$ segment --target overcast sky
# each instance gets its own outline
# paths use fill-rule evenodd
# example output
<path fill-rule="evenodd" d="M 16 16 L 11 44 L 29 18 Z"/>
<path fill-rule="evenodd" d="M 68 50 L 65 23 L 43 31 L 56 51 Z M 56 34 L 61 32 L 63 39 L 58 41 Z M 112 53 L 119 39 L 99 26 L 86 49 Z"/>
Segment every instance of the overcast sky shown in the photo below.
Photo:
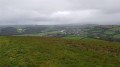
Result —
<path fill-rule="evenodd" d="M 92 23 L 99 24 L 120 24 L 120 0 L 0 0 L 0 24 L 8 25 L 9 23 L 10 25 L 17 24 L 36 24 L 34 25 L 38 24 L 42 25 L 43 24 L 50 24 L 48 25 L 55 24 L 69 24 L 74 23 L 87 24 L 94 24 Z"/>

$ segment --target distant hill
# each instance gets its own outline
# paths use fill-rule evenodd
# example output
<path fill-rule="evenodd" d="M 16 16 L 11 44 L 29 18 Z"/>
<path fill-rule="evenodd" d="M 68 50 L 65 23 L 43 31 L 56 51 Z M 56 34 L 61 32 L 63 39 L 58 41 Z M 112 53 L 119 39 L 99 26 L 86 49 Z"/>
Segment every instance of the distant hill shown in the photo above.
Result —
<path fill-rule="evenodd" d="M 120 25 L 100 25 L 98 26 L 93 26 L 88 28 L 87 32 L 86 32 L 88 37 L 98 39 L 112 41 L 116 41 L 120 42 Z"/>
<path fill-rule="evenodd" d="M 107 42 L 103 41 L 89 41 L 73 40 L 56 38 L 42 37 L 37 37 L 19 36 L 1 36 L 0 39 L 0 67 L 120 67 L 120 47 L 120 43 Z"/>
<path fill-rule="evenodd" d="M 64 25 L 11 25 L 1 26 L 0 29 L 0 36 L 36 36 L 49 37 L 53 37 L 66 38 L 71 39 L 86 40 L 102 40 L 116 42 L 120 42 L 120 25 L 104 25 L 88 24 L 82 24 L 84 25 L 77 24 L 79 25 L 75 24 L 68 24 Z"/>

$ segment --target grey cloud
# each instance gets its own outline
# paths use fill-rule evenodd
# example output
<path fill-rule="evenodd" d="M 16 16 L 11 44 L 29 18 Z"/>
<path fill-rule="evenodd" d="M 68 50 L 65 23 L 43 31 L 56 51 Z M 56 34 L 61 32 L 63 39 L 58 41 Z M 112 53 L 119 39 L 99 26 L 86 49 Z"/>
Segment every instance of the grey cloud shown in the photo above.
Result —
<path fill-rule="evenodd" d="M 106 24 L 120 24 L 120 18 L 119 20 L 120 14 L 120 0 L 87 0 L 0 0 L 0 23 L 3 24 L 36 24 L 58 24 L 81 23 L 81 24 L 86 23 Z"/>

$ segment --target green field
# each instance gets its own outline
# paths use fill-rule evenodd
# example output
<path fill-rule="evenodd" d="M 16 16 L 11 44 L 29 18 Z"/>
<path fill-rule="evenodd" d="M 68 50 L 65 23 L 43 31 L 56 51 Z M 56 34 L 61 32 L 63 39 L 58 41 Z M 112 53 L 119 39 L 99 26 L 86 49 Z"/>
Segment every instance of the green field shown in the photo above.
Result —
<path fill-rule="evenodd" d="M 73 39 L 78 40 L 82 40 L 95 41 L 103 41 L 101 40 L 96 39 L 85 37 L 87 36 L 75 35 L 70 35 L 62 38 L 67 39 Z"/>
<path fill-rule="evenodd" d="M 16 36 L 1 36 L 0 39 L 0 67 L 120 67 L 120 54 L 119 56 L 120 48 L 120 43 L 116 43 L 100 41 L 90 41 L 72 40 L 66 39 L 54 38 L 40 37 Z"/>
<path fill-rule="evenodd" d="M 116 27 L 109 30 L 116 31 L 120 31 L 120 27 Z"/>
<path fill-rule="evenodd" d="M 87 33 L 86 35 L 91 38 L 99 39 L 103 40 L 108 41 L 120 42 L 120 25 L 99 25 L 101 26 L 96 26 L 87 28 L 88 30 L 84 32 Z"/>
<path fill-rule="evenodd" d="M 50 34 L 60 33 L 60 31 L 54 31 L 50 32 L 44 32 L 36 34 L 29 34 L 17 35 L 18 36 L 42 36 Z"/>
<path fill-rule="evenodd" d="M 116 35 L 114 35 L 114 38 L 120 38 L 120 34 Z"/>
<path fill-rule="evenodd" d="M 106 31 L 103 33 L 108 34 L 114 34 L 116 32 L 112 31 Z"/>

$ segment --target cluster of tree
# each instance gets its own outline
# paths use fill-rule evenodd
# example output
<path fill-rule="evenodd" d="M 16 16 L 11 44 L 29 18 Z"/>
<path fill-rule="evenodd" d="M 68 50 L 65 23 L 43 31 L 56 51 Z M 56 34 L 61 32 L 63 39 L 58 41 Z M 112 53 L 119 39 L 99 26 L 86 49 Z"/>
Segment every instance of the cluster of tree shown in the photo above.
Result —
<path fill-rule="evenodd" d="M 5 27 L 7 28 L 2 28 L 0 34 L 0 36 L 6 36 L 19 34 L 17 31 L 17 29 L 13 27 Z"/>
<path fill-rule="evenodd" d="M 48 27 L 30 27 L 22 28 L 23 31 L 21 32 L 18 31 L 18 28 L 12 27 L 4 27 L 6 28 L 1 28 L 0 32 L 0 36 L 7 36 L 14 35 L 27 34 L 31 34 L 40 33 L 41 31 L 46 29 Z"/>
<path fill-rule="evenodd" d="M 42 33 L 40 32 L 44 30 L 48 27 L 27 27 L 25 28 L 24 29 L 23 35 L 24 34 L 31 34 Z"/>

